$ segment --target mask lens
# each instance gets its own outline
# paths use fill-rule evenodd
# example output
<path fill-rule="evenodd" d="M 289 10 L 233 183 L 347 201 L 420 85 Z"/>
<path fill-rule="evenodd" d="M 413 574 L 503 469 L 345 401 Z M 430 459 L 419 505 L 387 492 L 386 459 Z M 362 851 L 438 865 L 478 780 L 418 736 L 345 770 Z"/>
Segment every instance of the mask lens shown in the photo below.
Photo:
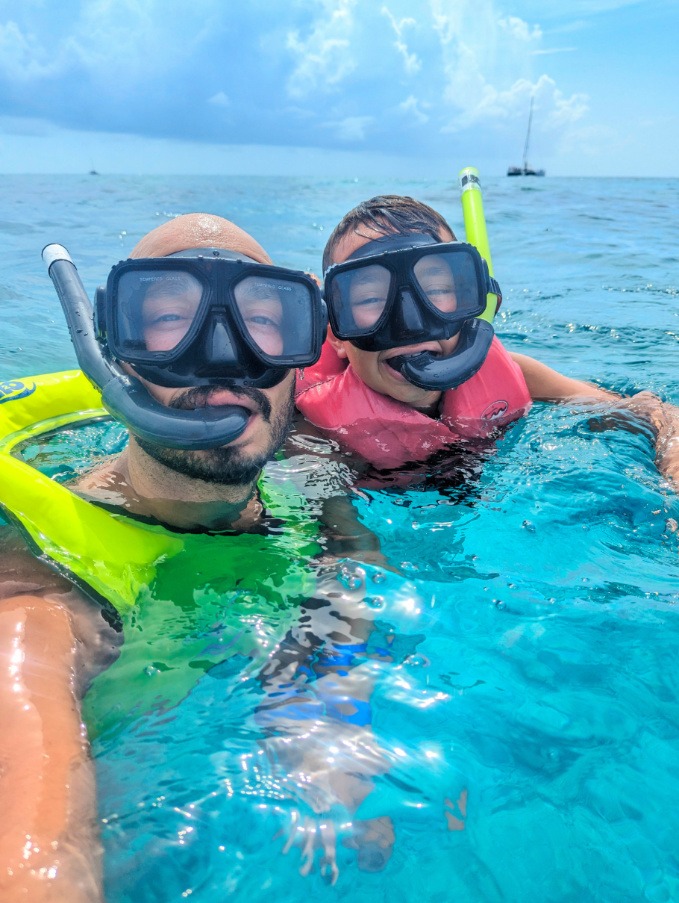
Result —
<path fill-rule="evenodd" d="M 472 316 L 479 312 L 479 305 L 485 298 L 485 292 L 480 290 L 479 277 L 472 255 L 466 251 L 460 251 L 425 254 L 416 261 L 413 268 L 414 279 L 421 293 L 438 313 L 456 319 Z"/>
<path fill-rule="evenodd" d="M 245 332 L 258 350 L 269 358 L 291 358 L 308 355 L 313 343 L 314 299 L 307 284 L 282 278 L 253 275 L 244 278 L 234 286 L 233 293 Z"/>
<path fill-rule="evenodd" d="M 362 335 L 374 328 L 383 314 L 389 297 L 391 284 L 391 272 L 381 265 L 370 265 L 344 271 L 333 277 L 330 292 L 330 301 L 342 332 L 348 335 Z"/>
<path fill-rule="evenodd" d="M 168 270 L 142 271 L 129 271 L 122 274 L 117 285 L 117 337 L 122 355 L 142 352 L 172 352 L 184 339 L 195 321 L 203 295 L 203 288 L 199 280 L 190 273 L 175 269 Z"/>

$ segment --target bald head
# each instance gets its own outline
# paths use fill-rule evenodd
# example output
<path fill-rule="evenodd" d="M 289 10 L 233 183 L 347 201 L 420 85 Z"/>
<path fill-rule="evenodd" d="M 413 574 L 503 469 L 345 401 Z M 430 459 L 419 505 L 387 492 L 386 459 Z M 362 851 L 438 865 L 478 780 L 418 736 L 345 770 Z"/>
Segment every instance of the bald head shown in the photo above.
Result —
<path fill-rule="evenodd" d="M 218 216 L 207 214 L 186 214 L 177 217 L 157 227 L 140 240 L 131 253 L 131 258 L 152 258 L 168 256 L 176 252 L 198 248 L 216 248 L 242 253 L 260 263 L 271 264 L 271 260 L 262 247 L 250 235 L 230 221 Z"/>

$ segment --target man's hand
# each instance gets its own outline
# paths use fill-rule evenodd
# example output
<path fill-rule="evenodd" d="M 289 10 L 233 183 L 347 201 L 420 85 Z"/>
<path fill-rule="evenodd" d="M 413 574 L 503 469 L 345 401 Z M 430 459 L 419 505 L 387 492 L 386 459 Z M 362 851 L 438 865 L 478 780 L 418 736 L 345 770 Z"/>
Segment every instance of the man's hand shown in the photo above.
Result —
<path fill-rule="evenodd" d="M 675 490 L 679 491 L 679 408 L 671 404 L 662 401 L 651 392 L 644 391 L 626 398 L 616 398 L 615 403 L 611 410 L 604 413 L 591 423 L 594 429 L 622 428 L 635 432 L 635 421 L 637 432 L 645 428 L 650 428 L 655 438 L 657 468 L 673 485 Z"/>

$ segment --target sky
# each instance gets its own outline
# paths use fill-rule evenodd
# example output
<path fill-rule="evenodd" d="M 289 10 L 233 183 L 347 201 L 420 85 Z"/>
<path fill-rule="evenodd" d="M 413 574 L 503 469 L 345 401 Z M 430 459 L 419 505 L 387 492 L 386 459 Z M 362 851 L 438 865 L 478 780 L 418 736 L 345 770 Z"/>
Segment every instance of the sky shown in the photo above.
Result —
<path fill-rule="evenodd" d="M 534 109 L 528 162 L 556 176 L 679 176 L 679 65 L 676 60 L 679 8 L 678 0 L 190 0 L 0 0 L 0 173 L 171 173 L 438 177 L 464 165 L 477 165 L 486 175 L 500 175 L 522 161 L 531 97 Z"/>

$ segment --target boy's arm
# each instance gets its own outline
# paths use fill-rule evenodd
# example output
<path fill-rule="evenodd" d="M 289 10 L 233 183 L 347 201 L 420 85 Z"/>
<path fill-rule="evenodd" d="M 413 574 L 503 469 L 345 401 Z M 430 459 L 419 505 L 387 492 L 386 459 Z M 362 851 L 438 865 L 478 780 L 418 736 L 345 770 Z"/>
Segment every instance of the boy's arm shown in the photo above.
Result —
<path fill-rule="evenodd" d="M 334 495 L 323 501 L 320 519 L 324 526 L 323 539 L 326 554 L 336 559 L 345 556 L 357 559 L 363 562 L 391 569 L 381 550 L 379 537 L 360 522 L 356 508 L 352 501 L 351 497 Z"/>
<path fill-rule="evenodd" d="M 510 356 L 520 367 L 527 385 L 532 401 L 551 401 L 555 402 L 582 398 L 599 401 L 611 400 L 619 397 L 614 393 L 600 388 L 587 382 L 570 378 L 563 375 L 544 364 L 526 355 L 510 352 Z"/>

